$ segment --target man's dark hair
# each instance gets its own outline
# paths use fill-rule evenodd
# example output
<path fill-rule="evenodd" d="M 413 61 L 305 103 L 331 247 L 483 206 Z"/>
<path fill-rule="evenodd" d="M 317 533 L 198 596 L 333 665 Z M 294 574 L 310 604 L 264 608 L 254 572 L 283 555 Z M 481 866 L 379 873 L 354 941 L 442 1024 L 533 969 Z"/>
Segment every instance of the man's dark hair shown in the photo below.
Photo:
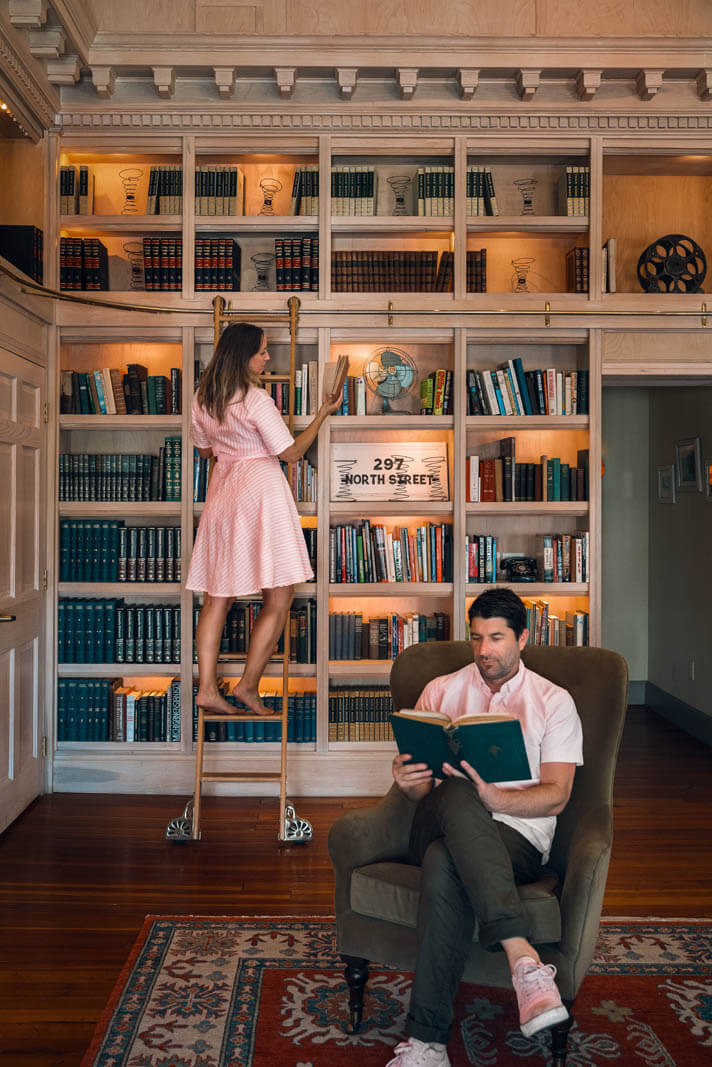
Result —
<path fill-rule="evenodd" d="M 482 618 L 487 619 L 495 617 L 503 617 L 514 633 L 516 638 L 520 637 L 527 625 L 527 614 L 525 606 L 519 596 L 510 589 L 506 588 L 492 588 L 479 595 L 471 604 L 468 615 L 470 626 L 475 618 Z"/>

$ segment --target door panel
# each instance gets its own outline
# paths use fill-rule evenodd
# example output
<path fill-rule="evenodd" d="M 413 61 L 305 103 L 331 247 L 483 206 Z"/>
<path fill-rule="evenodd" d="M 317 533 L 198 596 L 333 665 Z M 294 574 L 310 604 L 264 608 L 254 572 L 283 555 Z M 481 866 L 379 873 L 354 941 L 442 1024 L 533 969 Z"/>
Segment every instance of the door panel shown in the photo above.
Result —
<path fill-rule="evenodd" d="M 4 829 L 41 791 L 44 781 L 42 743 L 44 719 L 38 675 L 43 652 L 44 600 L 40 577 L 44 568 L 44 541 L 42 519 L 45 467 L 46 437 L 42 415 L 46 370 L 0 346 L 0 830 Z"/>

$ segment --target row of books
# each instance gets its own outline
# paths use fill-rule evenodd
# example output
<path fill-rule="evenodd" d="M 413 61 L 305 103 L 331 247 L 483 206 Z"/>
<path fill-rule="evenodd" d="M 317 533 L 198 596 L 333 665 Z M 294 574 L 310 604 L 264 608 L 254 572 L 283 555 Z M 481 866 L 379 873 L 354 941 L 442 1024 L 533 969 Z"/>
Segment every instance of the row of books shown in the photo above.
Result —
<path fill-rule="evenodd" d="M 535 600 L 524 599 L 524 603 L 527 611 L 527 628 L 529 632 L 528 644 L 560 646 L 589 646 L 589 613 L 584 610 L 567 611 L 561 616 L 551 611 L 549 602 L 541 599 Z"/>
<path fill-rule="evenodd" d="M 453 415 L 452 396 L 453 373 L 450 369 L 438 368 L 420 381 L 420 415 Z"/>
<path fill-rule="evenodd" d="M 129 364 L 125 373 L 117 367 L 98 369 L 86 372 L 62 370 L 60 377 L 60 414 L 116 414 L 123 415 L 168 414 L 173 415 L 181 413 L 181 369 L 171 367 L 170 378 L 164 375 L 149 375 L 146 367 L 140 364 Z"/>
<path fill-rule="evenodd" d="M 196 291 L 239 291 L 241 283 L 241 247 L 234 239 L 221 235 L 196 235 L 194 255 L 194 286 Z M 146 256 L 145 243 L 149 238 L 144 238 L 144 274 L 145 272 Z M 147 289 L 153 287 L 146 284 Z"/>
<path fill-rule="evenodd" d="M 147 690 L 121 685 L 119 681 L 106 679 L 71 679 L 59 678 L 57 685 L 57 741 L 62 742 L 122 742 L 126 743 L 180 741 L 180 679 L 169 680 L 166 688 Z"/>
<path fill-rule="evenodd" d="M 317 235 L 306 234 L 301 236 L 285 235 L 275 238 L 274 242 L 275 268 L 275 291 L 319 291 L 319 239 Z"/>
<path fill-rule="evenodd" d="M 110 502 L 115 501 L 181 501 L 181 464 L 182 442 L 179 436 L 166 437 L 157 455 L 147 454 L 127 454 L 61 453 L 59 459 L 58 496 L 60 501 Z"/>
<path fill-rule="evenodd" d="M 499 364 L 496 368 L 479 370 L 471 369 L 467 371 L 468 415 L 589 415 L 589 373 L 587 368 L 566 372 L 551 368 L 540 368 L 525 371 L 520 356 Z"/>
<path fill-rule="evenodd" d="M 335 686 L 329 689 L 328 704 L 328 742 L 386 742 L 394 740 L 390 725 L 390 717 L 393 712 L 392 696 L 388 686 Z"/>
<path fill-rule="evenodd" d="M 431 614 L 415 613 L 405 616 L 393 614 L 365 619 L 361 612 L 332 612 L 329 616 L 329 657 L 333 660 L 384 660 L 395 659 L 400 652 L 411 645 L 427 641 L 448 640 L 450 632 L 450 617 L 440 611 Z"/>
<path fill-rule="evenodd" d="M 295 169 L 291 193 L 289 214 L 295 216 L 315 216 L 319 214 L 319 168 L 317 164 L 301 165 Z"/>
<path fill-rule="evenodd" d="M 195 215 L 200 216 L 244 216 L 245 198 L 245 178 L 243 170 L 236 165 L 226 164 L 196 166 L 194 187 L 195 203 Z"/>
<path fill-rule="evenodd" d="M 329 579 L 331 584 L 390 582 L 452 582 L 452 527 L 443 523 L 425 523 L 411 530 L 404 526 L 394 526 L 391 531 L 381 524 L 373 524 L 367 519 L 360 522 L 332 526 L 329 531 Z"/>
<path fill-rule="evenodd" d="M 63 663 L 180 663 L 180 606 L 173 604 L 127 604 L 120 598 L 61 598 L 58 603 L 58 662 Z"/>
<path fill-rule="evenodd" d="M 170 164 L 168 165 L 151 165 L 149 173 L 146 209 L 146 215 L 178 215 L 183 213 L 183 173 L 181 164 Z"/>
<path fill-rule="evenodd" d="M 43 232 L 40 228 L 30 225 L 0 225 L 0 255 L 17 268 L 39 283 L 43 283 Z"/>
<path fill-rule="evenodd" d="M 126 526 L 122 520 L 60 520 L 59 543 L 59 582 L 181 582 L 181 528 L 177 526 Z"/>
<path fill-rule="evenodd" d="M 206 742 L 258 743 L 265 742 L 280 742 L 282 735 L 282 721 L 238 722 L 221 721 L 204 723 L 204 738 Z M 288 694 L 287 743 L 312 743 L 316 741 L 316 693 L 312 691 L 299 691 Z M 218 688 L 229 704 L 234 705 L 236 714 L 246 709 L 234 696 L 226 679 L 218 679 Z M 280 716 L 282 711 L 282 694 L 277 692 L 261 694 L 264 704 Z M 197 692 L 197 683 L 193 689 L 193 741 L 197 739 L 198 714 L 195 699 Z"/>
<path fill-rule="evenodd" d="M 531 579 L 548 583 L 586 583 L 589 579 L 589 532 L 536 535 L 537 548 L 535 560 L 537 574 Z M 507 571 L 503 569 L 506 558 L 513 554 L 499 555 L 498 536 L 468 533 L 465 538 L 465 553 L 466 579 L 468 583 L 492 584 L 498 580 L 509 580 Z"/>
<path fill-rule="evenodd" d="M 486 248 L 481 249 L 469 249 L 466 253 L 466 291 L 482 293 L 487 291 L 487 255 Z M 448 250 L 441 252 L 433 291 L 442 292 L 452 292 L 454 285 L 454 252 Z"/>
<path fill-rule="evenodd" d="M 109 289 L 109 264 L 107 247 L 97 238 L 84 238 L 60 237 L 60 290 L 78 290 L 105 291 Z"/>
<path fill-rule="evenodd" d="M 543 501 L 588 501 L 588 449 L 582 449 L 577 451 L 577 466 L 572 466 L 559 458 L 542 455 L 539 463 L 530 462 L 518 463 L 515 458 L 516 438 L 510 437 L 479 445 L 477 452 L 466 458 L 466 501 L 475 503 L 488 502 Z"/>
<path fill-rule="evenodd" d="M 290 662 L 301 663 L 316 663 L 316 599 L 310 598 L 296 598 L 290 610 L 290 645 L 289 656 Z M 221 656 L 232 655 L 241 656 L 247 654 L 251 632 L 262 609 L 262 600 L 235 601 L 229 610 L 221 637 L 219 652 Z M 201 608 L 197 601 L 193 607 L 193 624 L 195 633 Z M 275 647 L 276 654 L 281 656 L 283 648 L 283 635 L 280 635 Z"/>
<path fill-rule="evenodd" d="M 200 457 L 197 450 L 194 447 L 193 470 L 193 502 L 205 502 L 206 498 L 210 475 L 215 462 L 214 457 Z"/>
<path fill-rule="evenodd" d="M 289 482 L 292 493 L 296 503 L 318 503 L 318 489 L 317 468 L 311 464 L 308 458 L 304 457 L 291 465 L 291 476 L 289 472 L 289 464 L 281 463 L 282 468 Z"/>
<path fill-rule="evenodd" d="M 331 173 L 331 211 L 333 216 L 374 216 L 377 196 L 377 175 L 374 167 L 367 164 L 348 166 L 333 166 Z"/>
<path fill-rule="evenodd" d="M 87 165 L 82 164 L 78 167 L 74 165 L 61 165 L 59 171 L 59 210 L 61 215 L 92 215 L 94 210 L 94 175 L 92 169 Z"/>
<path fill-rule="evenodd" d="M 560 214 L 568 216 L 584 217 L 590 214 L 590 169 L 588 165 L 568 165 L 562 173 L 558 182 L 559 210 Z"/>
<path fill-rule="evenodd" d="M 331 287 L 333 292 L 435 292 L 438 269 L 438 250 L 362 250 L 333 251 L 331 265 Z"/>
<path fill-rule="evenodd" d="M 294 386 L 294 416 L 300 416 L 316 415 L 319 407 L 318 376 L 318 360 L 308 360 L 295 367 Z M 277 398 L 274 394 L 276 387 L 279 383 L 270 383 L 269 374 L 265 374 L 264 383 L 266 391 L 272 395 L 278 408 L 282 410 L 285 398 L 288 404 L 288 393 L 286 398 L 282 394 L 282 403 L 277 403 Z"/>
<path fill-rule="evenodd" d="M 566 253 L 566 280 L 567 292 L 578 293 L 588 293 L 589 287 L 589 249 L 585 247 L 576 247 Z"/>
<path fill-rule="evenodd" d="M 144 236 L 142 240 L 144 288 L 147 291 L 180 291 L 182 287 L 182 272 L 183 250 L 182 237 L 162 237 Z"/>

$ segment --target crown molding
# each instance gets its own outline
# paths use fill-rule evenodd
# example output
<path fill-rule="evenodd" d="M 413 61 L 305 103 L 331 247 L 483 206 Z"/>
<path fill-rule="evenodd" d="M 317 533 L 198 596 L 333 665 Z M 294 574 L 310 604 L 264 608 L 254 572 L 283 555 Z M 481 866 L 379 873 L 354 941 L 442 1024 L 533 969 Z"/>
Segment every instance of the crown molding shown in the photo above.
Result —
<path fill-rule="evenodd" d="M 159 65 L 190 67 L 237 66 L 244 70 L 297 65 L 301 68 L 323 68 L 348 65 L 374 69 L 403 67 L 431 70 L 465 67 L 515 72 L 520 69 L 570 70 L 574 73 L 583 68 L 600 68 L 608 72 L 636 73 L 641 69 L 663 69 L 667 72 L 696 70 L 709 66 L 712 37 L 680 38 L 646 37 L 606 38 L 534 37 L 398 36 L 264 36 L 120 34 L 97 32 L 88 54 L 89 65 L 116 65 L 127 70 Z"/>
<path fill-rule="evenodd" d="M 35 63 L 31 56 L 22 55 L 7 34 L 4 26 L 0 23 L 0 90 L 17 123 L 30 139 L 36 142 L 41 139 L 46 129 L 53 125 L 60 108 L 59 95 L 45 81 L 36 76 L 32 68 Z"/>
<path fill-rule="evenodd" d="M 170 131 L 190 132 L 287 130 L 291 132 L 401 132 L 406 134 L 415 130 L 443 133 L 462 131 L 532 131 L 596 133 L 607 132 L 706 132 L 712 129 L 712 113 L 686 114 L 675 112 L 649 114 L 633 113 L 557 113 L 514 110 L 482 113 L 420 112 L 382 109 L 365 112 L 274 110 L 207 111 L 193 108 L 178 109 L 128 110 L 116 107 L 109 113 L 99 109 L 75 111 L 68 109 L 59 116 L 63 133 L 87 131 Z"/>

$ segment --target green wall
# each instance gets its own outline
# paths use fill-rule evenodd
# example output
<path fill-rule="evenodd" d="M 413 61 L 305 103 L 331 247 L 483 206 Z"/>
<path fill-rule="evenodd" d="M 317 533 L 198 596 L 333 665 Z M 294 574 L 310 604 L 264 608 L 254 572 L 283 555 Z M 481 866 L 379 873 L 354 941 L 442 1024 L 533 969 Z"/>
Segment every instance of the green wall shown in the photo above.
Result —
<path fill-rule="evenodd" d="M 647 388 L 604 388 L 602 407 L 602 457 L 606 468 L 602 483 L 602 645 L 621 653 L 628 662 L 631 682 L 645 682 L 649 676 L 648 645 L 649 500 L 651 481 L 649 452 L 650 392 Z M 641 694 L 632 693 L 632 699 L 644 699 Z"/>

